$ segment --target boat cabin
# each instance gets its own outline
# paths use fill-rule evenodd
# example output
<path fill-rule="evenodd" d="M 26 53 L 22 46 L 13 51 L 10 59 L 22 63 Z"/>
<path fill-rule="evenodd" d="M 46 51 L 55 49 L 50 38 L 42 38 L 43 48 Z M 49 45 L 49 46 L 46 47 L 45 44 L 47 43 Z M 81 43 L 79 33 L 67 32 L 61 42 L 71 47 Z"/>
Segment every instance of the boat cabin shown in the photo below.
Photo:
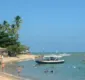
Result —
<path fill-rule="evenodd" d="M 53 55 L 45 55 L 40 58 L 36 60 L 35 61 L 39 64 L 55 64 L 64 63 L 64 60 L 62 60 L 58 59 L 62 57 L 63 56 Z"/>
<path fill-rule="evenodd" d="M 55 55 L 44 55 L 43 58 L 43 60 L 48 60 L 46 61 L 53 60 L 57 60 L 62 57 Z"/>

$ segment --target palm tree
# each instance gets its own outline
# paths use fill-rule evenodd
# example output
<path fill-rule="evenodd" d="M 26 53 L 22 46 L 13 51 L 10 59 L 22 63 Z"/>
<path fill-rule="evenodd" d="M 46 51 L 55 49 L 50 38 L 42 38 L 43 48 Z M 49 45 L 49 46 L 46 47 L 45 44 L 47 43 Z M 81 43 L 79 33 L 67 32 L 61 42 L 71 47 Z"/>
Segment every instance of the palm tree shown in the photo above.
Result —
<path fill-rule="evenodd" d="M 20 27 L 21 22 L 22 24 L 22 20 L 20 16 L 16 16 L 15 19 L 15 23 L 18 30 Z"/>
<path fill-rule="evenodd" d="M 4 20 L 3 23 L 3 29 L 6 33 L 7 32 L 10 25 L 7 21 Z"/>
<path fill-rule="evenodd" d="M 2 32 L 2 24 L 0 24 L 0 32 Z"/>
<path fill-rule="evenodd" d="M 11 26 L 11 32 L 14 34 L 18 33 L 17 32 L 16 26 L 17 25 L 13 24 Z"/>

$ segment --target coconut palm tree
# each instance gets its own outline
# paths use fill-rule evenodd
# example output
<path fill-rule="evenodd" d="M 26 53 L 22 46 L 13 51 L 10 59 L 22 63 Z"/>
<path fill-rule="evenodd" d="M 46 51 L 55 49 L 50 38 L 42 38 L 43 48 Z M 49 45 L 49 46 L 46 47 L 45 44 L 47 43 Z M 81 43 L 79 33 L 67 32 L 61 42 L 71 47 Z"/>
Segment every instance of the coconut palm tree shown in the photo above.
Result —
<path fill-rule="evenodd" d="M 14 24 L 11 26 L 14 31 L 14 33 L 17 40 L 19 36 L 18 33 L 19 30 L 22 22 L 22 20 L 20 16 L 16 16 L 15 19 L 15 24 Z"/>
<path fill-rule="evenodd" d="M 2 24 L 0 24 L 0 32 L 2 32 Z"/>
<path fill-rule="evenodd" d="M 4 32 L 8 32 L 8 27 L 9 29 L 10 25 L 7 21 L 4 20 L 2 26 L 3 24 L 3 28 Z"/>
<path fill-rule="evenodd" d="M 20 25 L 22 22 L 22 20 L 20 16 L 16 16 L 15 18 L 15 22 L 17 29 L 20 29 Z"/>

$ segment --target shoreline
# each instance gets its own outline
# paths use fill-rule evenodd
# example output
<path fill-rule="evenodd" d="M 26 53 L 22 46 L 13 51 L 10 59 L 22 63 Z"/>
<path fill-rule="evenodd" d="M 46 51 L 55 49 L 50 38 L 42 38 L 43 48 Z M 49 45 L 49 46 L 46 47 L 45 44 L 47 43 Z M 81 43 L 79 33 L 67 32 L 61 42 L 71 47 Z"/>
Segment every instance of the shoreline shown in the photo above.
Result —
<path fill-rule="evenodd" d="M 17 57 L 4 57 L 3 62 L 6 63 L 18 62 L 23 61 L 36 60 L 34 59 L 38 56 L 30 54 L 20 54 L 22 55 L 18 55 Z"/>
<path fill-rule="evenodd" d="M 28 54 L 20 54 L 22 55 L 18 55 L 17 57 L 4 57 L 3 61 L 4 61 L 5 64 L 16 62 L 26 61 L 33 60 L 37 57 L 36 55 Z M 4 72 L 0 71 L 0 80 L 2 79 L 5 80 L 25 80 L 24 77 L 13 75 L 15 74 L 10 74 L 10 72 Z M 32 79 L 28 78 L 26 80 L 31 80 Z"/>
<path fill-rule="evenodd" d="M 25 80 L 24 78 L 16 76 L 15 75 L 4 72 L 0 72 L 0 79 L 7 80 L 22 80 L 20 79 Z M 29 78 L 28 80 L 30 80 Z"/>

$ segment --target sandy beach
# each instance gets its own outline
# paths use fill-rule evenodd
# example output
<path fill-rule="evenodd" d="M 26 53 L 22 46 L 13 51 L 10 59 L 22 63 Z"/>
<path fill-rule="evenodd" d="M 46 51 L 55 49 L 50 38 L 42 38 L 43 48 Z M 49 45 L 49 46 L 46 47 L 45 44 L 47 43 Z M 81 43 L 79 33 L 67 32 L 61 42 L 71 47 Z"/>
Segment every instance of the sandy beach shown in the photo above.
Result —
<path fill-rule="evenodd" d="M 18 57 L 5 57 L 4 56 L 3 61 L 6 65 L 8 63 L 17 62 L 29 60 L 34 60 L 36 56 L 37 55 L 25 54 L 21 54 L 21 55 L 16 56 Z M 21 78 L 17 76 L 15 76 L 11 74 L 3 72 L 0 72 L 0 80 L 2 79 L 3 80 L 21 80 Z M 23 80 L 24 80 L 24 79 L 23 78 Z"/>
<path fill-rule="evenodd" d="M 3 61 L 5 62 L 3 63 L 13 62 L 17 61 L 17 62 L 21 61 L 30 60 L 34 60 L 36 56 L 35 55 L 25 54 L 21 54 L 23 55 L 19 55 L 16 57 L 4 57 Z"/>
<path fill-rule="evenodd" d="M 20 80 L 21 78 L 13 75 L 11 74 L 0 72 L 0 80 Z"/>

